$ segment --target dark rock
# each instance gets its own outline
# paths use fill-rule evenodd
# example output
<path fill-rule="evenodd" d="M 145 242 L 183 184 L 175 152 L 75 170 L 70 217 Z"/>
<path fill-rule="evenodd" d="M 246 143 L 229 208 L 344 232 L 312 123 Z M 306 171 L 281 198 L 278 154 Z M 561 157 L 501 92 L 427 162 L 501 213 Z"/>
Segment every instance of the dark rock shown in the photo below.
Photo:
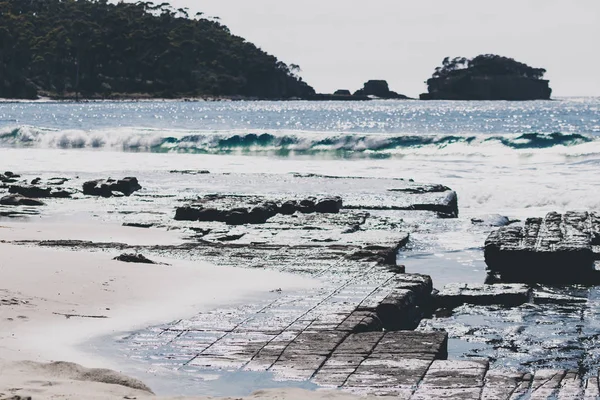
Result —
<path fill-rule="evenodd" d="M 70 180 L 68 178 L 64 178 L 56 177 L 54 178 L 52 178 L 48 179 L 47 184 L 49 185 L 56 186 L 60 186 Z"/>
<path fill-rule="evenodd" d="M 421 94 L 421 100 L 535 100 L 539 99 L 546 100 L 550 99 L 551 93 L 548 80 L 535 80 L 519 77 L 498 76 L 492 79 L 475 77 L 468 80 L 464 83 L 464 87 L 456 89 L 452 88 L 447 91 L 436 90 L 432 93 Z M 441 82 L 435 84 L 440 86 Z"/>
<path fill-rule="evenodd" d="M 598 272 L 594 270 L 594 262 L 600 258 L 599 250 L 596 243 L 600 234 L 600 214 L 584 212 L 568 212 L 563 215 L 553 212 L 542 218 L 530 218 L 521 226 L 505 226 L 491 233 L 485 243 L 485 259 L 489 272 L 499 276 L 504 282 L 545 283 L 555 283 L 564 284 L 571 283 L 594 284 L 599 282 Z"/>
<path fill-rule="evenodd" d="M 325 94 L 319 93 L 307 98 L 307 100 L 316 101 L 368 101 L 372 99 L 365 95 L 357 95 L 335 94 Z"/>
<path fill-rule="evenodd" d="M 0 175 L 0 181 L 3 183 L 9 184 L 18 182 L 18 179 L 13 178 L 9 178 L 2 175 Z"/>
<path fill-rule="evenodd" d="M 370 80 L 364 84 L 363 88 L 355 92 L 353 96 L 373 96 L 384 99 L 408 99 L 408 97 L 389 90 L 388 82 L 384 80 Z"/>
<path fill-rule="evenodd" d="M 15 206 L 41 206 L 46 205 L 41 201 L 26 197 L 19 194 L 12 194 L 7 196 L 0 198 L 0 205 Z"/>
<path fill-rule="evenodd" d="M 56 190 L 51 192 L 50 197 L 55 198 L 70 198 L 72 194 L 71 192 L 64 190 Z"/>
<path fill-rule="evenodd" d="M 291 215 L 295 213 L 297 209 L 298 205 L 297 201 L 292 200 L 288 200 L 290 201 L 285 201 L 280 207 L 278 212 L 284 215 Z"/>
<path fill-rule="evenodd" d="M 369 245 L 365 246 L 361 249 L 346 255 L 346 259 L 354 260 L 375 261 L 382 265 L 395 266 L 397 265 L 397 252 L 409 242 L 409 236 L 407 233 L 405 236 L 401 237 L 397 243 L 393 246 Z"/>
<path fill-rule="evenodd" d="M 531 301 L 532 297 L 532 291 L 527 285 L 519 284 L 504 284 L 492 285 L 470 284 L 450 284 L 445 286 L 443 290 L 434 295 L 435 308 L 441 308 L 452 309 L 460 306 L 464 304 L 481 305 L 500 305 L 508 307 L 515 307 Z"/>
<path fill-rule="evenodd" d="M 272 204 L 265 204 L 263 205 L 254 207 L 250 211 L 248 217 L 248 223 L 255 224 L 261 224 L 266 223 L 268 219 L 277 214 L 277 205 L 274 209 Z"/>
<path fill-rule="evenodd" d="M 136 191 L 140 190 L 142 188 L 139 184 L 137 178 L 133 177 L 127 177 L 117 181 L 110 179 L 105 180 L 103 179 L 85 182 L 83 185 L 83 193 L 87 195 L 107 197 L 111 197 L 115 195 L 115 192 L 119 192 L 126 196 L 129 196 Z"/>
<path fill-rule="evenodd" d="M 339 89 L 334 92 L 334 95 L 343 96 L 351 96 L 351 94 L 350 90 L 344 89 Z"/>
<path fill-rule="evenodd" d="M 31 185 L 36 185 L 41 182 L 42 179 L 38 177 L 36 178 L 35 178 L 31 181 Z"/>
<path fill-rule="evenodd" d="M 446 197 L 439 202 L 435 203 L 414 204 L 410 207 L 415 210 L 420 210 L 433 211 L 441 214 L 445 214 L 449 217 L 457 218 L 459 214 L 458 205 L 458 197 L 455 191 L 450 191 Z"/>
<path fill-rule="evenodd" d="M 375 311 L 384 328 L 389 331 L 406 330 L 415 329 L 429 306 L 428 302 L 432 291 L 432 285 L 431 278 L 423 275 L 411 275 L 400 276 L 397 287 L 376 306 Z"/>
<path fill-rule="evenodd" d="M 471 220 L 472 224 L 488 226 L 496 227 L 500 227 L 510 225 L 511 221 L 508 217 L 497 214 L 493 214 L 478 218 L 472 218 Z"/>
<path fill-rule="evenodd" d="M 3 175 L 9 178 L 20 178 L 20 175 L 14 173 L 10 171 L 6 171 Z"/>
<path fill-rule="evenodd" d="M 122 225 L 125 227 L 146 228 L 150 228 L 155 225 L 152 223 L 124 223 Z"/>
<path fill-rule="evenodd" d="M 147 258 L 141 254 L 137 254 L 125 253 L 114 258 L 113 260 L 130 263 L 156 264 L 158 264 L 157 263 Z"/>
<path fill-rule="evenodd" d="M 343 201 L 339 196 L 334 198 L 325 198 L 320 200 L 316 203 L 315 208 L 316 212 L 321 213 L 339 213 L 343 205 Z"/>
<path fill-rule="evenodd" d="M 453 219 L 458 217 L 453 213 L 437 212 L 436 214 L 438 218 L 443 219 Z"/>
<path fill-rule="evenodd" d="M 213 208 L 205 208 L 197 210 L 196 220 L 204 222 L 208 222 L 217 221 L 221 222 L 225 221 L 225 217 L 226 213 L 223 211 Z"/>
<path fill-rule="evenodd" d="M 451 189 L 443 185 L 437 184 L 431 185 L 426 185 L 403 188 L 395 189 L 390 189 L 387 191 L 394 192 L 400 192 L 412 194 L 434 193 L 438 193 L 442 192 L 451 191 Z"/>
<path fill-rule="evenodd" d="M 113 191 L 122 192 L 125 196 L 129 196 L 136 191 L 140 190 L 142 188 L 138 181 L 136 177 L 126 177 L 118 181 L 114 186 Z"/>
<path fill-rule="evenodd" d="M 196 221 L 199 219 L 200 211 L 202 210 L 188 206 L 183 206 L 185 207 L 181 207 L 177 208 L 175 216 L 175 220 L 180 221 Z"/>
<path fill-rule="evenodd" d="M 236 209 L 229 212 L 225 215 L 225 221 L 227 225 L 243 225 L 249 223 L 250 219 L 250 214 L 247 209 Z"/>
<path fill-rule="evenodd" d="M 243 232 L 242 234 L 228 235 L 223 236 L 216 239 L 218 241 L 224 242 L 235 241 L 241 239 L 241 238 L 246 235 Z"/>
<path fill-rule="evenodd" d="M 541 79 L 546 71 L 540 68 L 533 68 L 509 58 L 491 54 L 477 56 L 469 60 L 459 57 L 452 60 L 446 58 L 442 67 L 438 68 L 432 77 L 427 81 L 428 93 L 421 94 L 420 99 L 425 100 L 549 100 L 552 92 L 549 86 L 549 81 Z"/>
<path fill-rule="evenodd" d="M 317 210 L 315 209 L 316 203 L 316 199 L 312 197 L 309 198 L 301 200 L 297 208 L 297 210 L 301 212 L 306 214 L 313 213 Z"/>
<path fill-rule="evenodd" d="M 396 246 L 389 246 L 369 245 L 344 256 L 350 260 L 359 260 L 375 262 L 382 265 L 395 266 L 397 265 L 397 252 L 408 243 L 409 237 L 407 234 Z"/>
<path fill-rule="evenodd" d="M 105 180 L 101 179 L 101 180 L 90 181 L 83 183 L 83 194 L 87 195 L 96 196 L 100 196 L 108 198 L 113 196 L 112 186 L 115 181 L 113 180 Z"/>
<path fill-rule="evenodd" d="M 51 197 L 51 188 L 45 188 L 34 186 L 26 186 L 14 185 L 9 188 L 9 192 L 15 194 L 19 194 L 25 197 L 34 198 L 47 198 Z"/>

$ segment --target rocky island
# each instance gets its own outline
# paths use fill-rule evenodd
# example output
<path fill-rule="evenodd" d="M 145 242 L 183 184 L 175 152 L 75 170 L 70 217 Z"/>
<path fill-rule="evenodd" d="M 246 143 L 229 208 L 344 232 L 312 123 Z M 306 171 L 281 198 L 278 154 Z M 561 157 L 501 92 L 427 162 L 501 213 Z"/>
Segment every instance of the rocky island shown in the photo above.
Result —
<path fill-rule="evenodd" d="M 488 54 L 469 59 L 460 56 L 453 59 L 446 57 L 443 61 L 442 67 L 437 67 L 432 77 L 427 80 L 428 92 L 421 94 L 420 99 L 425 100 L 549 100 L 552 92 L 548 80 L 542 79 L 546 71 L 542 68 L 534 68 L 510 58 Z"/>

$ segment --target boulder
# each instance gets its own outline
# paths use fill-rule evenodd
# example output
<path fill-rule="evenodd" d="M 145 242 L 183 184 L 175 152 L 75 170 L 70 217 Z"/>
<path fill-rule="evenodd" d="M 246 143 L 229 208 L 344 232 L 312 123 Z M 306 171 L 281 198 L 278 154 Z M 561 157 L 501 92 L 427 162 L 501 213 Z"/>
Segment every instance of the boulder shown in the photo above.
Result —
<path fill-rule="evenodd" d="M 270 218 L 276 216 L 279 212 L 279 208 L 276 202 L 268 201 L 264 203 L 263 203 L 262 207 L 263 207 L 267 210 L 269 217 Z"/>
<path fill-rule="evenodd" d="M 262 205 L 254 207 L 250 212 L 248 218 L 248 223 L 257 224 L 262 224 L 266 222 L 270 218 L 278 214 L 278 208 L 276 204 L 271 202 L 267 202 Z"/>
<path fill-rule="evenodd" d="M 110 179 L 102 179 L 85 182 L 83 185 L 83 193 L 86 195 L 107 197 L 111 197 L 115 194 L 112 192 L 119 192 L 126 196 L 129 196 L 136 191 L 140 190 L 142 188 L 139 184 L 137 178 L 133 177 L 127 177 L 117 181 Z"/>
<path fill-rule="evenodd" d="M 142 188 L 138 181 L 136 177 L 126 177 L 118 181 L 112 186 L 114 187 L 113 191 L 117 191 L 122 193 L 126 196 L 129 196 Z"/>
<path fill-rule="evenodd" d="M 25 197 L 19 194 L 11 194 L 0 198 L 0 205 L 13 206 L 41 206 L 45 205 L 43 202 L 36 199 Z"/>
<path fill-rule="evenodd" d="M 204 208 L 197 210 L 197 216 L 196 220 L 205 222 L 218 221 L 224 222 L 225 218 L 225 212 L 214 208 Z"/>
<path fill-rule="evenodd" d="M 70 198 L 72 194 L 72 193 L 66 190 L 55 190 L 51 192 L 51 197 L 54 198 Z"/>
<path fill-rule="evenodd" d="M 480 217 L 471 219 L 471 223 L 475 225 L 489 226 L 494 227 L 500 227 L 509 225 L 512 221 L 508 217 L 497 214 L 492 214 Z"/>
<path fill-rule="evenodd" d="M 250 214 L 247 209 L 243 208 L 239 208 L 228 212 L 225 216 L 225 221 L 227 225 L 243 225 L 249 223 L 250 219 Z"/>
<path fill-rule="evenodd" d="M 316 199 L 312 197 L 310 197 L 303 200 L 301 200 L 297 208 L 297 210 L 301 212 L 306 214 L 313 213 L 317 210 L 315 209 L 316 203 Z"/>
<path fill-rule="evenodd" d="M 528 218 L 522 226 L 511 225 L 499 228 L 491 233 L 485 242 L 484 255 L 489 273 L 499 277 L 504 282 L 568 284 L 570 283 L 595 284 L 599 281 L 598 273 L 594 268 L 595 261 L 600 259 L 600 214 L 584 212 L 567 212 L 563 215 L 552 211 L 543 218 Z"/>
<path fill-rule="evenodd" d="M 291 215 L 295 213 L 298 207 L 298 203 L 294 200 L 288 200 L 283 203 L 279 208 L 279 213 L 285 215 Z"/>
<path fill-rule="evenodd" d="M 321 213 L 339 213 L 343 205 L 343 200 L 339 197 L 334 197 L 332 198 L 325 198 L 320 200 L 316 203 L 315 208 L 316 212 Z"/>
<path fill-rule="evenodd" d="M 9 188 L 9 193 L 19 194 L 25 197 L 34 198 L 47 198 L 51 197 L 51 189 L 47 188 L 39 187 L 37 186 L 14 185 Z"/>
<path fill-rule="evenodd" d="M 447 218 L 458 218 L 459 213 L 458 204 L 458 197 L 455 191 L 449 191 L 446 196 L 437 202 L 431 203 L 417 203 L 412 205 L 411 209 L 418 210 L 435 211 L 439 216 Z"/>
<path fill-rule="evenodd" d="M 158 264 L 157 263 L 147 258 L 141 254 L 125 253 L 113 258 L 113 260 L 130 263 L 156 264 Z"/>
<path fill-rule="evenodd" d="M 200 209 L 194 208 L 190 206 L 183 206 L 185 207 L 180 207 L 176 209 L 175 220 L 180 221 L 197 221 L 199 218 L 200 213 Z"/>

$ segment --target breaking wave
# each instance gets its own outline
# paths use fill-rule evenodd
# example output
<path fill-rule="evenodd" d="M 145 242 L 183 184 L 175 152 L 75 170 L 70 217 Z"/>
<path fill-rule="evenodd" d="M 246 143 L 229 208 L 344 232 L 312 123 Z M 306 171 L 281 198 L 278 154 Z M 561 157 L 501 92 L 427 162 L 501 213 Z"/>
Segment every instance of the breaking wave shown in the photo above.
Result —
<path fill-rule="evenodd" d="M 384 156 L 419 154 L 489 155 L 493 154 L 549 152 L 567 155 L 587 155 L 600 154 L 600 137 L 571 133 L 535 133 L 492 135 L 488 134 L 448 135 L 319 133 L 298 131 L 253 133 L 242 131 L 221 131 L 215 132 L 164 130 L 137 128 L 122 128 L 111 130 L 86 131 L 80 130 L 56 130 L 25 126 L 0 130 L 0 147 L 22 147 L 74 149 L 89 148 L 147 152 L 170 152 L 211 154 L 250 153 L 266 153 L 284 155 L 322 154 L 344 155 Z"/>

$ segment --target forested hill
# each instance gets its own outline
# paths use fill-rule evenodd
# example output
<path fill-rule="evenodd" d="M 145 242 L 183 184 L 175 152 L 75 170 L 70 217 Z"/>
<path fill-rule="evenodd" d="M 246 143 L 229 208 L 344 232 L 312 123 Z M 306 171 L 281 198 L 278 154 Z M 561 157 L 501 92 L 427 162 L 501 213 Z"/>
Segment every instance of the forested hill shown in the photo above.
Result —
<path fill-rule="evenodd" d="M 60 97 L 73 97 L 77 93 L 83 97 L 138 96 L 161 97 L 202 96 L 238 96 L 268 98 L 310 97 L 315 91 L 295 75 L 298 69 L 295 65 L 289 66 L 241 38 L 231 34 L 228 28 L 213 18 L 205 19 L 201 14 L 189 15 L 185 9 L 176 10 L 166 3 L 158 5 L 148 2 L 109 4 L 107 0 L 0 0 L 0 98 L 35 98 L 40 95 Z"/>

